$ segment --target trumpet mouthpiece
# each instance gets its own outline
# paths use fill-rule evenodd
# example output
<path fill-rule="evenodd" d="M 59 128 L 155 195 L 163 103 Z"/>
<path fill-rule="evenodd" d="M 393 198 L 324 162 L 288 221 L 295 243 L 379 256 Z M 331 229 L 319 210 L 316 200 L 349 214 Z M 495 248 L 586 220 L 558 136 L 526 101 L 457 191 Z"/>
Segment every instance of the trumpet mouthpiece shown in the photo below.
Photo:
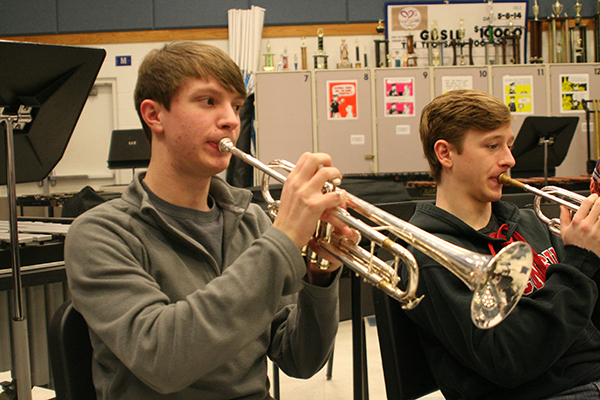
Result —
<path fill-rule="evenodd" d="M 499 183 L 504 184 L 510 184 L 510 179 L 507 175 L 506 173 L 501 173 L 497 178 Z"/>
<path fill-rule="evenodd" d="M 524 184 L 518 181 L 511 178 L 505 173 L 501 173 L 497 178 L 499 183 L 505 185 L 510 185 L 522 188 L 524 187 Z"/>
<path fill-rule="evenodd" d="M 231 150 L 234 146 L 232 141 L 228 138 L 223 138 L 219 143 L 219 148 L 220 152 L 224 153 L 226 152 L 230 152 Z"/>

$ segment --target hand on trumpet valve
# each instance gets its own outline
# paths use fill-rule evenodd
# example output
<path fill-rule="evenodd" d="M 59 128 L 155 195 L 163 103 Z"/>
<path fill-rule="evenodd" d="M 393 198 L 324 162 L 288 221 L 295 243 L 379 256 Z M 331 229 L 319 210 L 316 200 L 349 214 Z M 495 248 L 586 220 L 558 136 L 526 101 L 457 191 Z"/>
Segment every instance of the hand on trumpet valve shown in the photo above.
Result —
<path fill-rule="evenodd" d="M 326 216 L 326 209 L 342 205 L 346 197 L 345 191 L 337 190 L 323 193 L 323 188 L 326 184 L 334 179 L 340 179 L 341 175 L 338 169 L 331 166 L 331 159 L 329 155 L 322 153 L 304 153 L 288 176 L 283 186 L 278 213 L 273 225 L 288 235 L 300 249 L 306 244 L 313 235 L 319 219 Z"/>
<path fill-rule="evenodd" d="M 585 199 L 581 204 L 578 210 L 574 214 L 564 206 L 561 205 L 561 211 L 560 220 L 562 238 L 565 245 L 574 245 L 585 249 L 591 251 L 600 256 L 600 203 L 598 194 L 592 194 Z"/>
<path fill-rule="evenodd" d="M 323 219 L 318 221 L 317 228 L 314 235 L 309 241 L 307 245 L 307 274 L 309 282 L 318 285 L 327 285 L 331 274 L 342 266 L 342 262 L 321 247 L 321 243 L 331 243 L 335 241 L 344 240 L 355 246 L 360 240 L 360 234 L 327 213 L 323 213 Z"/>

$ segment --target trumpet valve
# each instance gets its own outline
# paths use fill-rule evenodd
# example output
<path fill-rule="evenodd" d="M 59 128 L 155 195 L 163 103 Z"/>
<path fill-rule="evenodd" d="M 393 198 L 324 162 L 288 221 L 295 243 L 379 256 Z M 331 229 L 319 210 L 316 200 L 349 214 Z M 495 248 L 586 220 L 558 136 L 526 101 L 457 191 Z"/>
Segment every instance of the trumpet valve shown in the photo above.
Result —
<path fill-rule="evenodd" d="M 326 182 L 322 189 L 322 193 L 329 193 L 334 191 L 338 189 L 336 188 L 341 185 L 342 181 L 340 178 L 334 178 Z"/>
<path fill-rule="evenodd" d="M 317 264 L 320 270 L 327 271 L 331 266 L 331 262 L 326 259 L 319 257 L 319 260 Z"/>

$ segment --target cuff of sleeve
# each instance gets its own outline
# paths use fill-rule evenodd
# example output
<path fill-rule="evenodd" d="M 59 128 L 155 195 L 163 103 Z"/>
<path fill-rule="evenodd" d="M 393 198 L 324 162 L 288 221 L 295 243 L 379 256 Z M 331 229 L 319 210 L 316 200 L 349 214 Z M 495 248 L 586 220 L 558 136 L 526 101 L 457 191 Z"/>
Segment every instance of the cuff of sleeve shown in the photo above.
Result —
<path fill-rule="evenodd" d="M 304 287 L 304 290 L 308 290 L 316 296 L 321 296 L 328 297 L 330 292 L 338 293 L 339 283 L 340 278 L 342 274 L 341 272 L 345 266 L 343 266 L 338 269 L 332 273 L 332 277 L 331 281 L 328 286 L 324 286 L 314 285 L 310 283 L 304 278 L 302 282 Z"/>
<path fill-rule="evenodd" d="M 565 263 L 572 265 L 580 270 L 584 274 L 591 278 L 600 267 L 600 259 L 594 252 L 572 245 L 565 245 Z"/>

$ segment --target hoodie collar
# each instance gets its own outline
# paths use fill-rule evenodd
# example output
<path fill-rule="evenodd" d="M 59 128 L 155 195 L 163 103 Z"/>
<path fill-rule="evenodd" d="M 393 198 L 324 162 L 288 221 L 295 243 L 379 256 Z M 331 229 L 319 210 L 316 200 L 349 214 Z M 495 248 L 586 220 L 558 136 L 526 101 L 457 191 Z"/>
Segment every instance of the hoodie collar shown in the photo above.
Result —
<path fill-rule="evenodd" d="M 493 239 L 473 228 L 452 214 L 438 207 L 431 202 L 419 202 L 416 207 L 415 213 L 410 221 L 413 224 L 433 234 L 443 234 L 462 237 L 473 240 L 498 241 L 502 243 L 503 239 Z M 492 213 L 495 214 L 500 225 L 504 224 L 508 225 L 507 237 L 511 237 L 517 226 L 520 219 L 520 215 L 518 209 L 514 204 L 501 201 L 492 202 Z"/>

